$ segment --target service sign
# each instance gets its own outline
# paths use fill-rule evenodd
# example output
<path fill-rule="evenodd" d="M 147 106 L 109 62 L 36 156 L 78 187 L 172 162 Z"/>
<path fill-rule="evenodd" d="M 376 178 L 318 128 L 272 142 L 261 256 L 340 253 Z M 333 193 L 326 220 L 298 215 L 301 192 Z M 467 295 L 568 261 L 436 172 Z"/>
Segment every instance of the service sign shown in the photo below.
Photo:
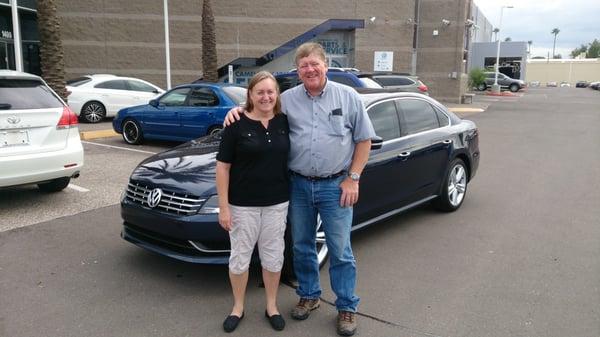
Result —
<path fill-rule="evenodd" d="M 393 52 L 391 51 L 375 51 L 374 54 L 374 71 L 393 71 Z"/>

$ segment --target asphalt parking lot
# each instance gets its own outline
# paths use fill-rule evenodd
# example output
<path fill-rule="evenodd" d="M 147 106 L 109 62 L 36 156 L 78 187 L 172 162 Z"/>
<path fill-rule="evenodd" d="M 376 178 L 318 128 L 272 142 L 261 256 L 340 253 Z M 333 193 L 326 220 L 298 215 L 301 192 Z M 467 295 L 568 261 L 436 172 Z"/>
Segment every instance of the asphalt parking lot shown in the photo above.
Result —
<path fill-rule="evenodd" d="M 477 176 L 470 185 L 464 205 L 455 213 L 441 214 L 426 206 L 403 214 L 353 235 L 353 246 L 359 267 L 358 294 L 361 298 L 358 336 L 557 336 L 600 336 L 600 229 L 598 225 L 600 198 L 600 132 L 600 94 L 596 91 L 572 88 L 532 88 L 516 97 L 475 97 L 474 106 L 485 106 L 485 112 L 463 114 L 479 125 L 482 157 Z M 128 146 L 118 137 L 84 141 L 86 167 L 71 188 L 56 194 L 40 194 L 35 187 L 0 190 L 0 336 L 223 336 L 221 324 L 231 305 L 226 267 L 191 265 L 148 253 L 120 239 L 119 197 L 131 171 L 140 160 L 177 143 L 153 142 L 143 146 Z M 278 303 L 288 323 L 284 332 L 273 332 L 264 317 L 264 290 L 258 287 L 259 272 L 253 272 L 248 288 L 246 317 L 233 336 L 335 336 L 334 321 L 336 315 L 326 267 L 322 270 L 323 306 L 305 322 L 294 322 L 287 314 L 297 299 L 292 288 L 282 284 Z"/>

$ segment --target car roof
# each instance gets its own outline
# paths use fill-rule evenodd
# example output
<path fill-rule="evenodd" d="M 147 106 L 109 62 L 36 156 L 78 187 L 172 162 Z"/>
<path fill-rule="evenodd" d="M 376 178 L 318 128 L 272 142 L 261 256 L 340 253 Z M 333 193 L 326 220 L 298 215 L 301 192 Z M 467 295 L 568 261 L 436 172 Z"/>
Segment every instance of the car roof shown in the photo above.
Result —
<path fill-rule="evenodd" d="M 2 69 L 4 70 L 0 70 L 0 78 L 11 79 L 34 79 L 41 80 L 41 77 L 33 74 L 18 71 L 12 70 L 6 70 Z"/>
<path fill-rule="evenodd" d="M 390 98 L 418 98 L 425 99 L 433 103 L 436 102 L 427 96 L 418 93 L 408 92 L 396 92 L 390 93 L 392 92 L 370 93 L 359 93 L 364 102 L 365 106 L 369 106 L 371 104 L 377 101 Z"/>
<path fill-rule="evenodd" d="M 245 87 L 238 85 L 229 83 L 219 82 L 198 82 L 196 83 L 189 83 L 178 85 L 172 88 L 173 89 L 187 87 L 210 87 L 215 89 L 219 88 L 228 87 L 237 87 L 241 88 L 246 89 Z"/>

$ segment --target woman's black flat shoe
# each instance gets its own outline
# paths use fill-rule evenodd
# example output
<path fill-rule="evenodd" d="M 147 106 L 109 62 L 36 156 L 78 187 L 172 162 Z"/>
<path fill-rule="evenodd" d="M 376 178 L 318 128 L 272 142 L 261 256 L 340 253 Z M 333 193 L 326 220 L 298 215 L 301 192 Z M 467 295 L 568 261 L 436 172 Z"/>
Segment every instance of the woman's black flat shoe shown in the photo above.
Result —
<path fill-rule="evenodd" d="M 281 315 L 280 314 L 276 314 L 271 316 L 269 316 L 267 311 L 265 309 L 265 316 L 269 321 L 270 324 L 274 330 L 281 331 L 285 328 L 285 321 Z"/>
<path fill-rule="evenodd" d="M 225 332 L 233 332 L 237 327 L 239 323 L 244 317 L 244 312 L 240 317 L 233 315 L 228 316 L 223 323 L 223 328 Z"/>

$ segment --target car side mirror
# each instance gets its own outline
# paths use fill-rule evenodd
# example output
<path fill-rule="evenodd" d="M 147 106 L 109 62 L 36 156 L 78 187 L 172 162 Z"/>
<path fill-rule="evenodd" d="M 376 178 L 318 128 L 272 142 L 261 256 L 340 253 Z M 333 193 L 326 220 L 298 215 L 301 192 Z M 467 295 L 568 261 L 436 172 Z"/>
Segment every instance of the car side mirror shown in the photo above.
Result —
<path fill-rule="evenodd" d="M 376 136 L 371 139 L 371 150 L 374 150 L 381 149 L 383 141 L 382 137 Z"/>
<path fill-rule="evenodd" d="M 157 107 L 158 105 L 158 100 L 154 99 L 153 99 L 149 101 L 149 105 L 154 106 L 152 107 Z"/>
<path fill-rule="evenodd" d="M 156 89 L 155 88 L 152 92 L 152 93 L 157 94 L 160 92 Z"/>

